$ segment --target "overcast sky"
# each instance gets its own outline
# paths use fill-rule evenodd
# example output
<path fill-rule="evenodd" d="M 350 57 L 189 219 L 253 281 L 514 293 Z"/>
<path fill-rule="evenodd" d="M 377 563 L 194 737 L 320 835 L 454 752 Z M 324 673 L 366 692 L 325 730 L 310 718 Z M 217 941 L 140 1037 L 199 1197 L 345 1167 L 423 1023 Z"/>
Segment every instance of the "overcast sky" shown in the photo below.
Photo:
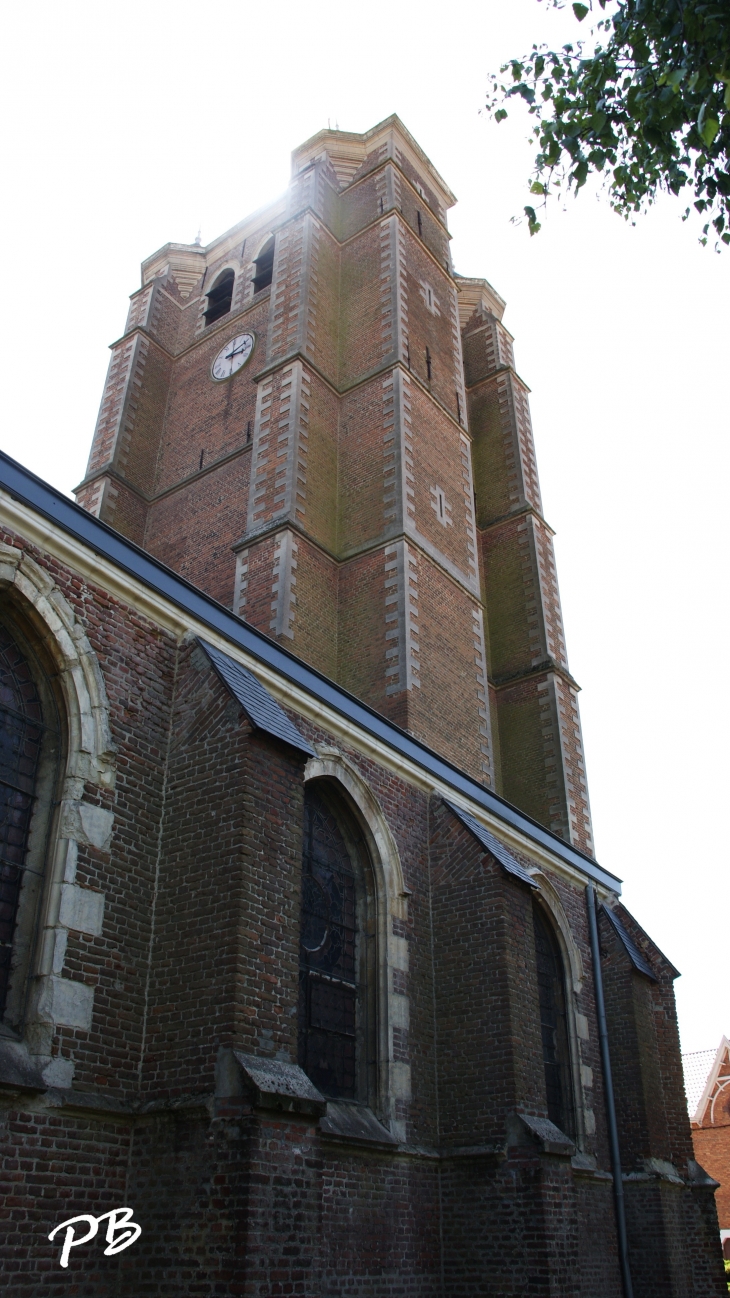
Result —
<path fill-rule="evenodd" d="M 107 346 L 121 333 L 141 260 L 167 241 L 209 241 L 286 188 L 291 149 L 329 123 L 360 132 L 397 111 L 460 200 L 450 216 L 456 270 L 489 279 L 508 302 L 505 322 L 516 337 L 517 368 L 530 387 L 545 512 L 554 528 L 571 669 L 582 685 L 581 705 L 598 859 L 624 880 L 624 901 L 683 974 L 676 985 L 684 1050 L 714 1047 L 730 1028 L 728 986 L 728 686 L 722 673 L 729 640 L 726 499 L 728 475 L 727 316 L 730 258 L 697 245 L 697 226 L 679 221 L 686 202 L 666 199 L 632 228 L 586 190 L 563 211 L 555 205 L 536 239 L 509 220 L 527 202 L 527 118 L 518 110 L 499 127 L 480 116 L 490 70 L 544 38 L 554 44 L 580 34 L 570 11 L 555 14 L 537 0 L 374 1 L 358 6 L 319 0 L 259 5 L 160 0 L 18 4 L 4 8 L 2 214 L 7 303 L 2 318 L 2 448 L 67 493 L 82 478 L 108 360 Z"/>

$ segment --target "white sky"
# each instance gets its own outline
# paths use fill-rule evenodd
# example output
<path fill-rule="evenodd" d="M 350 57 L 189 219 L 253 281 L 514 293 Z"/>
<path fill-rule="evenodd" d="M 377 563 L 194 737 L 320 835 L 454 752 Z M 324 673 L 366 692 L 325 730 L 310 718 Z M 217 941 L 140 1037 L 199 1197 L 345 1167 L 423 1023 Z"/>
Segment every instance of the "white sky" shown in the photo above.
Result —
<path fill-rule="evenodd" d="M 2 448 L 66 492 L 83 476 L 108 359 L 107 345 L 123 331 L 128 294 L 139 285 L 139 262 L 168 240 L 207 242 L 286 188 L 291 149 L 327 124 L 361 132 L 396 111 L 461 200 L 450 218 L 456 267 L 463 274 L 487 277 L 508 301 L 505 323 L 516 336 L 517 367 L 530 386 L 545 510 L 554 528 L 571 667 L 583 687 L 581 702 L 598 859 L 625 880 L 624 901 L 684 975 L 676 984 L 684 1050 L 714 1047 L 730 1029 L 727 978 L 729 896 L 727 814 L 728 691 L 720 669 L 729 634 L 725 511 L 728 475 L 727 311 L 730 256 L 698 247 L 695 228 L 678 219 L 687 202 L 666 200 L 632 229 L 586 191 L 563 212 L 556 205 L 536 239 L 508 222 L 527 200 L 527 118 L 518 110 L 498 128 L 479 115 L 490 70 L 536 41 L 574 39 L 581 32 L 569 11 L 557 15 L 535 0 L 452 0 L 451 5 L 375 0 L 361 7 L 323 0 L 262 6 L 163 0 L 19 4 L 4 8 L 2 95 L 6 310 L 2 317 Z"/>

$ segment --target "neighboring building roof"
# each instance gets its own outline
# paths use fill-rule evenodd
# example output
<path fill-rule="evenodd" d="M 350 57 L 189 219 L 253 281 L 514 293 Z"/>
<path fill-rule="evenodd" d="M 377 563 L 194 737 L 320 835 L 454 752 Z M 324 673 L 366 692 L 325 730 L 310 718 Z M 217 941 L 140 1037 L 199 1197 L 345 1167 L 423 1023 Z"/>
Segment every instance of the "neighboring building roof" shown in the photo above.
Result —
<path fill-rule="evenodd" d="M 699 1051 L 691 1052 L 682 1055 L 685 1089 L 689 1114 L 693 1118 L 706 1085 L 710 1069 L 716 1058 L 717 1050 L 707 1049 Z"/>
<path fill-rule="evenodd" d="M 711 1120 L 714 1120 L 714 1102 L 719 1094 L 730 1086 L 730 1041 L 724 1035 L 717 1050 L 705 1050 L 683 1054 L 682 1059 L 688 1108 L 691 1120 L 699 1125 L 705 1120 L 709 1106 Z"/>
<path fill-rule="evenodd" d="M 221 651 L 199 638 L 199 643 L 211 661 L 217 672 L 239 703 L 254 726 L 285 742 L 310 756 L 315 757 L 316 752 L 300 733 L 276 701 L 254 675 Z"/>
<path fill-rule="evenodd" d="M 512 853 L 467 811 L 444 799 L 445 804 L 482 845 L 502 866 L 508 872 L 533 888 L 537 888 L 537 884 L 526 869 L 519 863 Z"/>
<path fill-rule="evenodd" d="M 326 707 L 336 711 L 360 731 L 387 745 L 398 756 L 417 765 L 438 783 L 445 784 L 584 875 L 616 893 L 621 893 L 621 881 L 571 844 L 562 839 L 480 783 L 262 633 L 117 532 L 0 451 L 0 489 L 55 524 L 76 541 L 143 584 L 154 595 L 183 610 L 190 619 L 226 638 L 229 642 Z"/>
<path fill-rule="evenodd" d="M 620 919 L 609 907 L 603 905 L 602 909 L 623 945 L 632 963 L 636 970 L 654 981 L 658 981 L 655 973 L 643 954 L 634 942 Z"/>

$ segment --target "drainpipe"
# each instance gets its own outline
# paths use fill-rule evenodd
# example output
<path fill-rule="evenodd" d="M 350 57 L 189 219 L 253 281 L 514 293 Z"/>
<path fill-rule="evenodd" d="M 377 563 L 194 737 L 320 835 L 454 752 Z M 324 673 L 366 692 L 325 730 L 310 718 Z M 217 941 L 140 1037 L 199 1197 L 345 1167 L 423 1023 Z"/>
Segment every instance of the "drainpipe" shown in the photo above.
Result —
<path fill-rule="evenodd" d="M 586 891 L 599 1035 L 609 1139 L 619 1257 L 623 1287 L 625 1298 L 633 1298 L 633 1289 L 629 1263 L 622 1175 L 614 1094 L 609 1049 L 596 910 L 595 889 L 589 884 Z"/>

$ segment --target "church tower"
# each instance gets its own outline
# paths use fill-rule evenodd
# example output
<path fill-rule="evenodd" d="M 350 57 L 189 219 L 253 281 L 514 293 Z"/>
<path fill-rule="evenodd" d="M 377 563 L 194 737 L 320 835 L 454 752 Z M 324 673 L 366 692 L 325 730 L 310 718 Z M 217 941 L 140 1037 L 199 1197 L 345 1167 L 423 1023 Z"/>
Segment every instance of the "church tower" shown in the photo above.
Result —
<path fill-rule="evenodd" d="M 575 683 L 568 670 L 550 528 L 542 514 L 526 387 L 515 371 L 511 337 L 501 322 L 505 304 L 486 280 L 462 278 L 452 270 L 446 215 L 455 197 L 400 120 L 394 115 L 364 134 L 324 130 L 293 152 L 290 189 L 279 201 L 247 218 L 208 246 L 167 244 L 142 264 L 142 287 L 133 295 L 125 332 L 113 350 L 86 476 L 77 491 L 78 502 L 262 631 L 590 856 L 593 852 Z"/>

